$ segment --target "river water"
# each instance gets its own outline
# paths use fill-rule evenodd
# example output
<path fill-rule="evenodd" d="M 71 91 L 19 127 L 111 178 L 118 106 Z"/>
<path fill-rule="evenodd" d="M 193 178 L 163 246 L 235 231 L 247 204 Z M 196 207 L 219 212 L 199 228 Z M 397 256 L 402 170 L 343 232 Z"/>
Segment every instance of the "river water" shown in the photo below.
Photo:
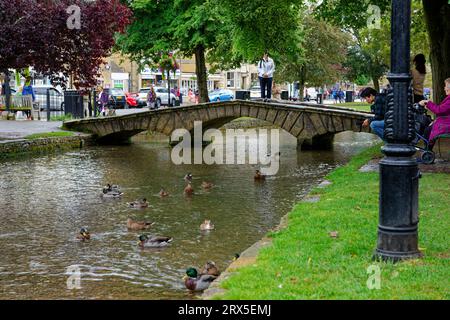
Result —
<path fill-rule="evenodd" d="M 331 170 L 346 163 L 352 155 L 377 142 L 373 135 L 348 132 L 336 135 L 334 151 L 297 151 L 295 139 L 285 132 L 281 134 L 281 162 L 278 174 L 269 178 L 263 183 L 255 183 L 253 179 L 255 165 L 178 165 L 172 164 L 170 150 L 166 140 L 137 137 L 132 145 L 92 147 L 66 153 L 0 163 L 0 299 L 196 299 L 185 289 L 182 279 L 186 268 L 192 266 L 199 268 L 208 260 L 214 260 L 222 271 L 230 264 L 235 253 L 240 253 L 264 236 L 313 187 Z M 173 237 L 172 245 L 159 249 L 140 249 L 136 243 L 141 232 L 129 232 L 126 227 L 127 217 L 154 221 L 155 225 L 145 233 Z M 120 184 L 125 194 L 121 200 L 104 199 L 100 196 L 102 187 L 108 183 Z M 190 199 L 183 195 L 184 183 L 183 178 L 187 172 L 193 173 L 195 193 Z M 146 209 L 129 209 L 125 203 L 143 197 L 149 199 L 150 207 Z M 75 239 L 81 227 L 88 227 L 92 235 L 91 241 L 81 242 Z M 211 219 L 216 229 L 207 233 L 200 231 L 199 225 L 206 219 Z M 213 182 L 216 186 L 209 191 L 202 190 L 200 184 L 204 180 Z M 157 195 L 162 185 L 172 194 L 163 200 Z M 73 271 L 80 270 L 81 276 L 78 290 Z"/>

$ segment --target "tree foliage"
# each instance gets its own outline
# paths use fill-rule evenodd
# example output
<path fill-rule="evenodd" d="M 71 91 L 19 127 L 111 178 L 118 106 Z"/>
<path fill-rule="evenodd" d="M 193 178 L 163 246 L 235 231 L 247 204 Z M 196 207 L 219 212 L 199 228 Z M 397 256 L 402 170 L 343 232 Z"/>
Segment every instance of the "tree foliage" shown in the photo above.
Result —
<path fill-rule="evenodd" d="M 123 30 L 129 20 L 131 11 L 117 0 L 99 0 L 95 1 L 79 0 L 44 1 L 32 0 L 9 0 L 0 2 L 0 72 L 7 72 L 8 68 L 22 69 L 32 66 L 37 71 L 51 78 L 53 83 L 65 86 L 67 78 L 71 76 L 76 87 L 88 87 L 96 85 L 99 68 L 104 57 L 108 56 L 114 43 L 114 34 Z M 80 28 L 68 28 L 68 20 L 72 13 L 66 11 L 70 5 L 77 5 L 80 9 Z"/>
<path fill-rule="evenodd" d="M 343 75 L 342 64 L 346 58 L 347 49 L 350 39 L 349 35 L 343 32 L 338 28 L 323 20 L 319 20 L 310 15 L 306 15 L 303 20 L 303 31 L 304 37 L 301 46 L 303 53 L 297 60 L 291 61 L 283 59 L 277 74 L 278 79 L 292 82 L 299 81 L 301 85 L 320 86 L 326 83 L 332 83 L 340 79 Z"/>

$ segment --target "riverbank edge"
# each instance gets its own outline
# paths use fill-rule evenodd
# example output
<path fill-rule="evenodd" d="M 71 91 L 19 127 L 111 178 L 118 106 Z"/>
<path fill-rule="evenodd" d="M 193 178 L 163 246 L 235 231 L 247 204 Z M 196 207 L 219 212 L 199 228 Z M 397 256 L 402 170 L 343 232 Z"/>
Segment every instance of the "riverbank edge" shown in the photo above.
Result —
<path fill-rule="evenodd" d="M 331 171 L 320 185 L 312 189 L 307 196 L 297 203 L 284 219 L 289 215 L 289 221 L 281 224 L 283 230 L 269 232 L 259 244 L 258 252 L 247 258 L 252 258 L 248 264 L 245 260 L 239 265 L 239 259 L 226 270 L 217 283 L 213 282 L 202 298 L 206 300 L 215 299 L 249 300 L 282 299 L 316 299 L 385 300 L 422 299 L 448 299 L 450 295 L 448 288 L 448 262 L 449 256 L 447 236 L 450 220 L 446 213 L 450 203 L 450 198 L 445 197 L 450 187 L 450 181 L 445 173 L 437 172 L 426 173 L 420 181 L 419 214 L 420 218 L 419 237 L 419 250 L 424 254 L 421 259 L 408 260 L 397 264 L 379 262 L 371 260 L 376 244 L 376 234 L 378 211 L 379 174 L 375 172 L 364 172 L 361 168 L 371 160 L 383 158 L 379 145 L 365 149 L 356 155 L 345 165 Z M 369 268 L 379 268 L 380 286 L 373 290 Z M 298 250 L 302 243 L 304 249 Z"/>
<path fill-rule="evenodd" d="M 375 146 L 369 147 L 352 157 L 346 165 L 336 168 L 326 175 L 319 184 L 312 188 L 304 198 L 293 206 L 292 210 L 282 217 L 279 224 L 268 233 L 268 234 L 241 253 L 239 258 L 231 263 L 210 286 L 209 288 L 205 290 L 201 296 L 201 299 L 206 300 L 211 300 L 219 298 L 228 291 L 221 286 L 223 282 L 238 272 L 241 268 L 255 264 L 257 260 L 260 250 L 271 245 L 273 240 L 269 235 L 272 232 L 276 232 L 285 229 L 289 223 L 288 218 L 298 204 L 304 202 L 313 202 L 320 201 L 320 195 L 316 194 L 317 189 L 324 188 L 333 183 L 326 179 L 332 173 L 345 167 L 350 166 L 355 158 L 358 158 L 367 154 L 367 158 L 361 166 L 378 157 L 381 157 L 381 144 Z M 378 149 L 378 152 L 374 151 Z"/>
<path fill-rule="evenodd" d="M 202 300 L 211 300 L 226 293 L 226 289 L 222 288 L 221 284 L 235 273 L 239 271 L 240 268 L 251 265 L 256 263 L 260 250 L 271 245 L 272 245 L 272 239 L 267 235 L 245 250 L 241 253 L 239 258 L 231 263 L 210 286 L 209 288 L 205 290 L 201 296 Z M 338 167 L 325 176 L 325 178 L 308 192 L 302 200 L 294 205 L 291 211 L 290 211 L 282 217 L 279 224 L 269 232 L 276 232 L 285 229 L 288 225 L 288 218 L 289 216 L 297 205 L 302 202 L 313 202 L 320 201 L 320 196 L 316 195 L 314 191 L 318 188 L 324 188 L 332 183 L 327 178 L 330 174 L 343 167 Z M 381 151 L 378 155 L 373 154 L 373 150 L 381 148 L 381 144 L 365 149 L 353 157 L 344 167 L 349 166 L 354 158 L 362 155 L 365 153 L 371 153 L 371 156 L 367 159 L 366 163 L 370 161 L 375 157 L 381 155 Z"/>
<path fill-rule="evenodd" d="M 73 136 L 57 137 L 53 137 L 33 139 L 20 139 L 0 141 L 0 161 L 18 158 L 44 155 L 76 149 L 80 149 L 86 146 L 91 146 L 96 144 L 92 134 L 79 133 Z"/>

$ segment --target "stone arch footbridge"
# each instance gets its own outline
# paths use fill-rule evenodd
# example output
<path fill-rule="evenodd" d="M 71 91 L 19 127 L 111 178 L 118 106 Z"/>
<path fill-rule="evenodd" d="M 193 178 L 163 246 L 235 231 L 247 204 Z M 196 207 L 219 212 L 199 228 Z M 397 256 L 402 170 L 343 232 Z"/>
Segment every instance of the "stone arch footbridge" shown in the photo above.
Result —
<path fill-rule="evenodd" d="M 182 128 L 192 131 L 194 127 L 194 121 L 202 121 L 203 129 L 218 128 L 235 119 L 242 117 L 250 117 L 259 119 L 280 127 L 294 136 L 302 147 L 323 147 L 331 144 L 334 134 L 345 131 L 369 132 L 369 128 L 364 128 L 360 125 L 364 119 L 368 118 L 370 114 L 347 109 L 307 103 L 295 103 L 284 101 L 267 102 L 247 100 L 236 100 L 225 102 L 207 103 L 191 106 L 167 108 L 118 116 L 82 119 L 65 121 L 64 125 L 65 129 L 92 133 L 101 142 L 122 142 L 139 133 L 147 130 L 164 134 L 170 137 L 174 130 Z"/>

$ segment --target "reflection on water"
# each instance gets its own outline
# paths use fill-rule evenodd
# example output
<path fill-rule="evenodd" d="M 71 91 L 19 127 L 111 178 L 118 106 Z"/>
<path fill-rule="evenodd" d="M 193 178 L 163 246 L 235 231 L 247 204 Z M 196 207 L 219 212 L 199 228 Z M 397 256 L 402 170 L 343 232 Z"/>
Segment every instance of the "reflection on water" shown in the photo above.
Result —
<path fill-rule="evenodd" d="M 235 253 L 241 252 L 258 240 L 271 228 L 326 174 L 337 166 L 344 164 L 351 155 L 376 141 L 372 135 L 345 133 L 337 136 L 334 151 L 297 152 L 295 140 L 284 132 L 281 136 L 281 164 L 278 174 L 267 179 L 265 183 L 257 184 L 253 181 L 254 165 L 174 165 L 170 160 L 170 150 L 165 143 L 137 139 L 133 145 L 96 147 L 52 156 L 0 163 L 0 299 L 41 299 L 192 299 L 181 279 L 187 266 L 201 267 L 207 260 L 214 260 L 222 270 L 230 263 Z M 149 234 L 172 236 L 174 240 L 171 246 L 161 249 L 140 249 L 137 245 L 138 232 L 128 232 L 126 228 L 127 217 L 156 221 Z M 125 194 L 121 200 L 100 198 L 101 188 L 107 183 L 120 184 Z M 81 271 L 81 290 L 67 290 L 67 267 L 77 265 Z M 187 172 L 193 172 L 195 195 L 190 199 L 183 195 L 184 182 L 183 178 Z M 150 208 L 138 210 L 127 208 L 126 202 L 145 196 L 150 202 Z M 74 239 L 82 226 L 88 227 L 93 237 L 87 242 L 80 242 Z M 217 229 L 207 233 L 199 231 L 199 225 L 206 219 L 211 219 Z M 202 180 L 212 181 L 216 186 L 209 191 L 200 190 Z M 170 197 L 162 199 L 157 196 L 162 185 L 171 193 Z"/>

